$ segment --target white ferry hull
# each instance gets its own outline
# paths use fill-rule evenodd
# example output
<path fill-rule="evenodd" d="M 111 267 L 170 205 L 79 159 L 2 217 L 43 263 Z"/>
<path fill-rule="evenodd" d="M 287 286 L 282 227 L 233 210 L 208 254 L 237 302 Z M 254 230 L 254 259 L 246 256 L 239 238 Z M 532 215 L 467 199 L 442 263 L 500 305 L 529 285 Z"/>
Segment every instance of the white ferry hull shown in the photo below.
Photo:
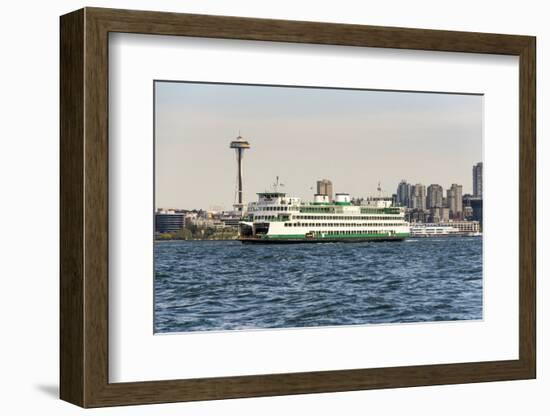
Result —
<path fill-rule="evenodd" d="M 331 237 L 319 238 L 288 238 L 280 237 L 276 238 L 252 237 L 239 237 L 238 240 L 246 244 L 291 244 L 304 243 L 308 244 L 313 243 L 349 243 L 372 242 L 395 241 L 402 241 L 409 236 L 400 236 L 396 235 L 394 236 L 383 236 L 361 237 L 329 238 Z"/>

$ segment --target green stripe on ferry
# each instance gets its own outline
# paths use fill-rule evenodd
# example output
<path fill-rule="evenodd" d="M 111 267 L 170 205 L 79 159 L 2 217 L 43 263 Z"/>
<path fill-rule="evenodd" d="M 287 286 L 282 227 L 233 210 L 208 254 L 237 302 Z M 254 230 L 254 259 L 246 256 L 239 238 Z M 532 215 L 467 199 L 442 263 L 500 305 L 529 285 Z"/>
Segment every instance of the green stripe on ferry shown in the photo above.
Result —
<path fill-rule="evenodd" d="M 299 238 L 305 239 L 305 234 L 290 234 L 286 235 L 282 234 L 276 234 L 274 235 L 267 235 L 263 237 L 266 238 L 273 238 L 275 239 L 280 238 L 297 239 L 301 239 Z"/>
<path fill-rule="evenodd" d="M 316 235 L 308 239 L 328 239 L 339 238 L 343 239 L 348 238 L 375 238 L 396 237 L 405 238 L 410 237 L 410 233 L 399 233 L 391 234 L 387 233 L 383 234 L 372 234 L 359 233 L 355 234 L 325 234 L 324 236 Z M 305 234 L 276 234 L 272 235 L 267 235 L 263 238 L 274 239 L 306 239 Z"/>

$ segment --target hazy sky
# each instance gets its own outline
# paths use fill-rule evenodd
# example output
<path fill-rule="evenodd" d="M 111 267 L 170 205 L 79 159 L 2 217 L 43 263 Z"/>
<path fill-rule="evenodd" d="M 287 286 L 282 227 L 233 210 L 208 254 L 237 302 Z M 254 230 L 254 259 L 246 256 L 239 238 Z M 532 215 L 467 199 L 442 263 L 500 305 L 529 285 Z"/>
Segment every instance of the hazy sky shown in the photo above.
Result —
<path fill-rule="evenodd" d="M 251 149 L 244 151 L 244 201 L 256 200 L 256 192 L 270 190 L 277 175 L 284 186 L 280 190 L 311 201 L 317 179 L 327 178 L 333 181 L 334 192 L 347 192 L 356 197 L 375 195 L 379 180 L 385 195 L 395 193 L 398 182 L 403 178 L 412 183 L 439 184 L 446 189 L 453 183 L 463 184 L 464 193 L 472 192 L 472 166 L 482 160 L 482 139 L 483 97 L 476 95 L 466 95 L 237 85 L 155 82 L 155 107 L 156 207 L 230 209 L 235 199 L 236 169 L 235 151 L 228 145 L 239 133 L 251 143 Z"/>

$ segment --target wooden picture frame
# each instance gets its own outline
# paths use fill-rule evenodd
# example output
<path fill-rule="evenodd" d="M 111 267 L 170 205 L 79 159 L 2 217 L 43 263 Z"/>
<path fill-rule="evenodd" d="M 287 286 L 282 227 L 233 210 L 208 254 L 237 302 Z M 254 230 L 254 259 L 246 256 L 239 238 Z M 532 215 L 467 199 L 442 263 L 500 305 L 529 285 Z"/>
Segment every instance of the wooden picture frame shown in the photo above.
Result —
<path fill-rule="evenodd" d="M 535 59 L 536 43 L 534 37 L 524 36 L 276 20 L 92 8 L 86 8 L 61 16 L 60 62 L 61 70 L 60 112 L 61 167 L 60 320 L 60 395 L 62 399 L 83 407 L 92 407 L 343 391 L 507 380 L 530 379 L 536 376 L 536 302 L 535 292 L 536 238 Z M 110 383 L 108 377 L 108 139 L 108 36 L 111 32 L 286 42 L 509 55 L 519 56 L 520 183 L 519 300 L 519 360 L 513 360 L 280 374 L 122 383 Z"/>

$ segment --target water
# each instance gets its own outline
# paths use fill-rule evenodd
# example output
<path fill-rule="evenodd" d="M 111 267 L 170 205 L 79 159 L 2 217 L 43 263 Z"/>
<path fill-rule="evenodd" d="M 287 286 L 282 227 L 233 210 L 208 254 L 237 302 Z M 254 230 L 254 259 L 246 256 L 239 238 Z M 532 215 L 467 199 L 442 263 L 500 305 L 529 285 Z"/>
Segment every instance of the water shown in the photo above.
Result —
<path fill-rule="evenodd" d="M 245 245 L 235 241 L 182 241 L 160 242 L 155 244 L 155 332 L 171 332 L 324 326 L 482 319 L 482 238 L 473 237 L 455 238 L 411 239 L 400 242 L 305 244 L 287 245 Z"/>

